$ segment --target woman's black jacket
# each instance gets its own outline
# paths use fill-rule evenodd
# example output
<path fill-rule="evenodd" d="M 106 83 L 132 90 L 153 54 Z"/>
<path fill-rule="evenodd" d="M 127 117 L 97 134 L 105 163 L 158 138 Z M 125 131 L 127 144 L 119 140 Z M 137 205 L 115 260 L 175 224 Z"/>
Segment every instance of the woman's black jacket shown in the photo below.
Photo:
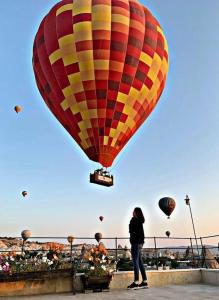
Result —
<path fill-rule="evenodd" d="M 144 233 L 143 224 L 141 220 L 135 217 L 134 216 L 131 220 L 129 225 L 130 241 L 131 244 L 144 244 Z"/>

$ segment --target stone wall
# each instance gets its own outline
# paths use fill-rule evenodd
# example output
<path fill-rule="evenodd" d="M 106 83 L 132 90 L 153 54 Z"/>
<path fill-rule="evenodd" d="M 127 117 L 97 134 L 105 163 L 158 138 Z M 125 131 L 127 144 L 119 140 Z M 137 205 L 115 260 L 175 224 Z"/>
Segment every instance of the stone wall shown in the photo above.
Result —
<path fill-rule="evenodd" d="M 201 272 L 202 278 L 202 282 L 210 285 L 215 285 L 219 286 L 219 270 L 211 269 L 202 269 Z"/>
<path fill-rule="evenodd" d="M 17 281 L 9 282 L 0 282 L 0 296 L 11 296 L 34 295 L 44 294 L 67 293 L 72 292 L 72 279 L 69 275 L 68 277 L 46 278 L 28 279 Z M 148 281 L 150 287 L 156 287 L 175 284 L 180 285 L 202 283 L 213 285 L 219 285 L 219 270 L 203 269 L 182 269 L 178 270 L 147 271 Z M 114 274 L 110 287 L 112 289 L 125 289 L 133 280 L 133 272 L 130 271 L 126 272 L 118 272 Z M 76 276 L 75 286 L 76 292 L 83 292 L 83 286 L 79 275 Z"/>
<path fill-rule="evenodd" d="M 168 270 L 156 271 L 158 270 L 151 271 L 147 271 L 148 282 L 149 286 L 154 287 L 176 284 L 193 284 L 200 283 L 202 278 L 200 269 L 187 269 L 183 270 L 182 269 L 178 270 Z M 134 272 L 131 271 L 127 272 L 116 272 L 111 283 L 110 288 L 115 289 L 123 289 L 127 287 L 133 280 L 133 273 Z"/>
<path fill-rule="evenodd" d="M 0 282 L 0 296 L 12 296 L 48 294 L 63 293 L 68 292 L 72 292 L 72 279 L 69 275 L 68 277 L 49 278 L 37 279 L 29 279 L 11 282 Z M 149 286 L 153 287 L 157 287 L 166 285 L 179 284 L 193 284 L 202 282 L 203 279 L 207 278 L 206 275 L 202 276 L 203 270 L 197 269 L 188 269 L 186 270 L 173 270 L 151 271 L 147 272 Z M 117 272 L 113 277 L 110 287 L 112 289 L 125 289 L 133 280 L 133 272 L 129 271 L 130 272 Z M 75 288 L 77 292 L 83 292 L 83 286 L 79 275 L 76 277 Z M 219 271 L 218 273 L 218 280 L 219 278 Z"/>

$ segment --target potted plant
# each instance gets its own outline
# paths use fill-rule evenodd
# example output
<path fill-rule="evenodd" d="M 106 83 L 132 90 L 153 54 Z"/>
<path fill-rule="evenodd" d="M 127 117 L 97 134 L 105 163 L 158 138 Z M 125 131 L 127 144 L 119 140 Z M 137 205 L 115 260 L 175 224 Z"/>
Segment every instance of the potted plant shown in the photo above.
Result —
<path fill-rule="evenodd" d="M 99 243 L 99 245 L 90 248 L 84 251 L 82 259 L 82 264 L 81 268 L 84 272 L 84 275 L 82 277 L 82 281 L 84 286 L 84 290 L 103 291 L 101 290 L 109 289 L 109 284 L 112 279 L 112 275 L 115 269 L 115 260 L 113 260 L 108 257 L 108 253 L 103 243 Z"/>

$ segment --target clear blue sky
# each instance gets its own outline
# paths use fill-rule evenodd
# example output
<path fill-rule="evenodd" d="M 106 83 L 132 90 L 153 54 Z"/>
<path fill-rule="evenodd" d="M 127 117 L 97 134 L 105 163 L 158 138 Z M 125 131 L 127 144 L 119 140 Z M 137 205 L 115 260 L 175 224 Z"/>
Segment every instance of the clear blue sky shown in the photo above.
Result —
<path fill-rule="evenodd" d="M 188 193 L 192 200 L 192 207 L 196 224 L 198 235 L 218 233 L 219 169 L 219 98 L 218 94 L 219 80 L 219 0 L 195 0 L 187 2 L 182 0 L 144 0 L 143 2 L 159 20 L 165 32 L 169 44 L 170 70 L 166 88 L 154 112 L 121 154 L 113 172 L 115 176 L 115 187 L 110 189 L 91 185 L 88 181 L 89 172 L 98 166 L 88 159 L 52 115 L 42 100 L 35 85 L 31 62 L 33 39 L 41 19 L 57 1 L 51 0 L 22 0 L 1 3 L 0 18 L 1 37 L 0 60 L 0 135 L 1 139 L 0 154 L 0 198 L 1 204 L 0 235 L 18 235 L 22 229 L 31 229 L 34 235 L 61 235 L 92 236 L 97 230 L 103 232 L 105 236 L 121 236 L 128 235 L 127 225 L 133 208 L 137 205 L 143 207 L 146 218 L 145 231 L 147 235 L 164 235 L 165 230 L 170 230 L 173 235 L 193 235 L 188 208 L 184 203 L 184 197 Z M 159 209 L 157 203 L 159 198 L 168 195 L 176 198 L 177 206 L 172 218 L 168 221 Z M 23 107 L 22 113 L 16 115 L 12 108 L 17 104 Z M 99 224 L 98 215 L 105 215 L 105 223 Z M 29 197 L 24 199 L 21 195 L 22 190 L 29 191 Z"/>

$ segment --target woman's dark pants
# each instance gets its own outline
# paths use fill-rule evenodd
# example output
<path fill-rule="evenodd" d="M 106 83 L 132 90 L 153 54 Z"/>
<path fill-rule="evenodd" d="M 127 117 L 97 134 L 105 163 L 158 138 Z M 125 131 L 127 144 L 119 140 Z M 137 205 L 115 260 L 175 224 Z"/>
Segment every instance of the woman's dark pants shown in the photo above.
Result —
<path fill-rule="evenodd" d="M 142 244 L 132 244 L 131 250 L 134 267 L 134 281 L 139 281 L 139 268 L 142 276 L 142 280 L 145 281 L 147 280 L 147 278 L 143 263 L 142 258 L 141 250 L 143 246 Z"/>

